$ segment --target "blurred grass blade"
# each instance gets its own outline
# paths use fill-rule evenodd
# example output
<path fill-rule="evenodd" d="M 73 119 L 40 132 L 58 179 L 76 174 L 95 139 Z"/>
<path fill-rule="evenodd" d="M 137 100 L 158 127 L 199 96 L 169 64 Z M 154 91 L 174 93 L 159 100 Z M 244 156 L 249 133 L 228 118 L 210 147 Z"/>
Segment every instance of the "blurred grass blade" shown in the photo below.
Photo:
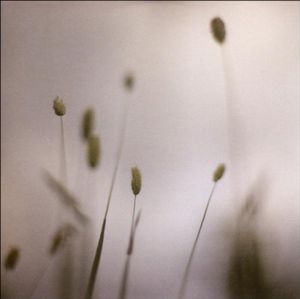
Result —
<path fill-rule="evenodd" d="M 12 247 L 14 248 L 11 248 L 6 257 L 4 265 L 6 270 L 14 270 L 18 262 L 20 254 L 20 249 L 16 247 Z"/>
<path fill-rule="evenodd" d="M 47 171 L 45 174 L 45 178 L 47 183 L 52 190 L 57 194 L 59 198 L 65 206 L 71 209 L 76 217 L 82 224 L 86 224 L 88 221 L 88 217 L 80 210 L 78 201 L 76 199 L 74 195 L 61 183 L 57 180 L 50 174 Z"/>
<path fill-rule="evenodd" d="M 101 232 L 99 240 L 96 251 L 95 257 L 93 263 L 89 280 L 85 298 L 87 299 L 91 299 L 92 297 L 94 286 L 98 268 L 101 258 L 102 251 L 104 238 L 106 223 L 106 218 L 104 218 L 102 225 Z"/>
<path fill-rule="evenodd" d="M 64 246 L 71 237 L 77 232 L 78 232 L 76 228 L 71 224 L 67 223 L 66 223 L 62 225 L 61 225 L 55 234 L 52 240 L 51 245 L 49 251 L 50 255 L 54 255 L 58 250 L 64 247 Z"/>

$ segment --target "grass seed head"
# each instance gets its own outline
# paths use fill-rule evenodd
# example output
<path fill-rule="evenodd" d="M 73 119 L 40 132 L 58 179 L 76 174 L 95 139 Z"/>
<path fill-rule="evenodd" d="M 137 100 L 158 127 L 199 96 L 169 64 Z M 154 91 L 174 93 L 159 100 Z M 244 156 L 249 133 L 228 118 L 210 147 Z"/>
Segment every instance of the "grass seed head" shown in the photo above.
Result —
<path fill-rule="evenodd" d="M 85 140 L 86 140 L 92 135 L 94 127 L 94 110 L 90 108 L 86 110 L 83 117 L 82 131 L 82 135 Z"/>
<path fill-rule="evenodd" d="M 66 111 L 66 108 L 62 100 L 63 99 L 61 99 L 57 96 L 54 101 L 53 104 L 53 108 L 54 110 L 56 115 L 61 116 L 65 115 Z"/>
<path fill-rule="evenodd" d="M 127 90 L 130 91 L 133 89 L 135 81 L 134 83 L 134 77 L 132 73 L 129 73 L 125 76 L 124 81 L 124 85 Z"/>
<path fill-rule="evenodd" d="M 220 164 L 215 171 L 213 175 L 213 181 L 216 182 L 220 180 L 223 176 L 225 172 L 226 166 L 225 168 L 225 164 Z"/>
<path fill-rule="evenodd" d="M 142 183 L 142 179 L 140 171 L 137 167 L 133 167 L 131 170 L 132 174 L 132 179 L 131 184 L 132 190 L 134 194 L 135 195 L 139 194 L 141 189 Z"/>
<path fill-rule="evenodd" d="M 225 40 L 226 34 L 225 25 L 222 19 L 218 17 L 217 17 L 213 19 L 212 19 L 211 23 L 211 27 L 212 33 L 217 42 L 219 42 L 221 45 Z"/>
<path fill-rule="evenodd" d="M 92 135 L 91 135 L 88 140 L 88 162 L 90 167 L 93 168 L 97 167 L 98 163 L 99 165 L 100 155 L 100 140 L 98 136 Z"/>

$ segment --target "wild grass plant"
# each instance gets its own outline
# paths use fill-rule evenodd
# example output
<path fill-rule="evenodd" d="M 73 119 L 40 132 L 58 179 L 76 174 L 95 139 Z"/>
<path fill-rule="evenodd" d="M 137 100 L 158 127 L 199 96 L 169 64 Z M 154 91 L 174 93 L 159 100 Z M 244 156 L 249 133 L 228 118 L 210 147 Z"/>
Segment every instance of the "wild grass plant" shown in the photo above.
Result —
<path fill-rule="evenodd" d="M 141 215 L 141 211 L 140 210 L 136 218 L 135 216 L 136 204 L 137 195 L 140 193 L 142 185 L 142 177 L 139 168 L 135 167 L 131 170 L 132 174 L 132 178 L 131 185 L 132 191 L 134 195 L 134 201 L 133 206 L 131 226 L 129 239 L 127 253 L 126 262 L 124 267 L 122 279 L 119 294 L 119 299 L 126 299 L 127 297 L 128 283 L 130 266 L 131 258 L 133 253 L 135 236 L 137 227 L 140 220 Z"/>
<path fill-rule="evenodd" d="M 60 171 L 59 180 L 47 172 L 43 175 L 47 185 L 59 199 L 65 211 L 71 214 L 72 221 L 58 219 L 58 227 L 48 247 L 49 262 L 35 283 L 30 298 L 34 295 L 41 282 L 45 277 L 48 268 L 54 257 L 60 252 L 65 250 L 65 262 L 60 272 L 62 285 L 60 295 L 61 299 L 73 299 L 74 278 L 73 257 L 74 253 L 72 239 L 82 232 L 79 228 L 86 228 L 82 231 L 86 237 L 89 219 L 82 208 L 76 195 L 69 189 L 68 182 L 67 155 L 63 116 L 66 114 L 66 107 L 63 101 L 58 96 L 54 101 L 53 106 L 54 112 L 60 119 Z M 294 299 L 294 295 L 287 295 L 275 291 L 267 280 L 261 252 L 261 246 L 255 230 L 252 226 L 253 219 L 242 226 L 236 233 L 236 237 L 233 241 L 227 280 L 227 286 L 228 296 L 233 299 Z M 117 177 L 124 145 L 128 114 L 128 102 L 126 106 L 121 124 L 121 132 L 115 158 L 115 162 L 108 192 L 104 214 L 100 231 L 99 238 L 92 265 L 83 265 L 90 268 L 90 273 L 87 281 L 81 282 L 86 286 L 84 299 L 100 298 L 101 294 L 96 297 L 94 291 L 98 273 L 101 265 L 107 222 L 110 210 L 113 192 Z M 126 254 L 126 259 L 123 271 L 118 295 L 118 299 L 128 299 L 130 266 L 133 255 L 137 229 L 141 216 L 141 210 L 136 216 L 136 201 L 142 187 L 142 176 L 139 168 L 133 166 L 132 171 L 131 188 L 134 195 L 130 228 L 130 232 Z M 84 111 L 81 130 L 81 135 L 86 151 L 85 156 L 89 171 L 95 171 L 101 165 L 101 139 L 95 131 L 95 112 L 91 107 Z M 218 183 L 223 178 L 226 169 L 225 164 L 220 164 L 213 173 L 212 180 L 212 187 L 201 219 L 184 270 L 177 299 L 184 299 L 189 280 L 189 275 L 193 262 L 194 257 L 208 211 L 210 205 Z M 224 21 L 217 17 L 211 20 L 211 30 L 216 42 L 223 47 L 226 40 L 227 34 Z M 4 265 L 7 271 L 14 270 L 20 258 L 20 248 L 16 246 L 11 248 L 5 258 Z M 232 134 L 232 123 L 231 107 L 228 103 L 228 123 L 229 151 L 232 156 L 232 149 L 234 141 Z M 229 73 L 226 67 L 225 55 L 222 48 L 222 54 L 227 101 L 230 97 L 229 86 Z M 134 87 L 135 79 L 132 73 L 128 73 L 124 79 L 124 87 L 130 93 Z M 247 202 L 239 220 L 249 219 L 254 207 L 252 202 Z M 84 250 L 87 244 L 85 240 L 82 245 Z"/>
<path fill-rule="evenodd" d="M 183 299 L 184 297 L 188 281 L 188 277 L 192 263 L 196 248 L 200 235 L 206 216 L 209 206 L 215 190 L 218 182 L 223 176 L 225 172 L 225 166 L 224 164 L 220 164 L 216 169 L 214 172 L 212 179 L 213 181 L 213 185 L 209 196 L 207 202 L 205 210 L 202 218 L 200 224 L 199 228 L 197 232 L 196 237 L 192 246 L 192 248 L 186 265 L 181 283 L 180 288 L 178 295 L 178 299 Z"/>

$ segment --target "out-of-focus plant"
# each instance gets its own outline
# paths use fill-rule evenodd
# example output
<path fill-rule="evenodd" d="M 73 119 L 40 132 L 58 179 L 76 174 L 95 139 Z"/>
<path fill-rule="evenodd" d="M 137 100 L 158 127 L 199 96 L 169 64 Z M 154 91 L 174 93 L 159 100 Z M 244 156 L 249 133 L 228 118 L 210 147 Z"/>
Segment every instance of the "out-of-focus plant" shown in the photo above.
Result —
<path fill-rule="evenodd" d="M 264 258 L 263 238 L 259 236 L 255 225 L 259 222 L 260 202 L 257 197 L 262 195 L 257 189 L 253 192 L 251 192 L 240 209 L 238 214 L 236 230 L 234 232 L 229 263 L 229 267 L 227 275 L 227 286 L 228 294 L 231 299 L 295 299 L 296 297 L 291 289 L 287 288 L 283 283 L 272 282 L 270 269 L 267 268 Z"/>
<path fill-rule="evenodd" d="M 17 265 L 20 258 L 20 250 L 19 248 L 14 246 L 14 247 L 11 248 L 7 254 L 7 255 L 4 261 L 4 265 L 6 270 L 14 270 Z"/>

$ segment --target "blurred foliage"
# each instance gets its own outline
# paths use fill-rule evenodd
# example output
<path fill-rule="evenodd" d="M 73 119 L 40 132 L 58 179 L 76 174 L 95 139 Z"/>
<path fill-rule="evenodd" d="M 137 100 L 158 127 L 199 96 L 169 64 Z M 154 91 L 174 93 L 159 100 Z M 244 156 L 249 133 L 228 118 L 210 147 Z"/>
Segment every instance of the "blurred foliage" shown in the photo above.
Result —
<path fill-rule="evenodd" d="M 289 287 L 281 282 L 272 282 L 270 269 L 266 267 L 264 260 L 264 248 L 256 230 L 255 226 L 259 219 L 260 201 L 261 189 L 256 189 L 249 195 L 239 212 L 238 217 L 238 225 L 233 239 L 231 255 L 229 265 L 229 269 L 227 277 L 227 284 L 229 297 L 233 299 L 296 299 L 295 288 Z"/>
<path fill-rule="evenodd" d="M 7 255 L 5 259 L 4 265 L 6 270 L 14 270 L 18 262 L 20 255 L 20 249 L 16 247 L 12 247 L 14 248 L 11 248 Z"/>

